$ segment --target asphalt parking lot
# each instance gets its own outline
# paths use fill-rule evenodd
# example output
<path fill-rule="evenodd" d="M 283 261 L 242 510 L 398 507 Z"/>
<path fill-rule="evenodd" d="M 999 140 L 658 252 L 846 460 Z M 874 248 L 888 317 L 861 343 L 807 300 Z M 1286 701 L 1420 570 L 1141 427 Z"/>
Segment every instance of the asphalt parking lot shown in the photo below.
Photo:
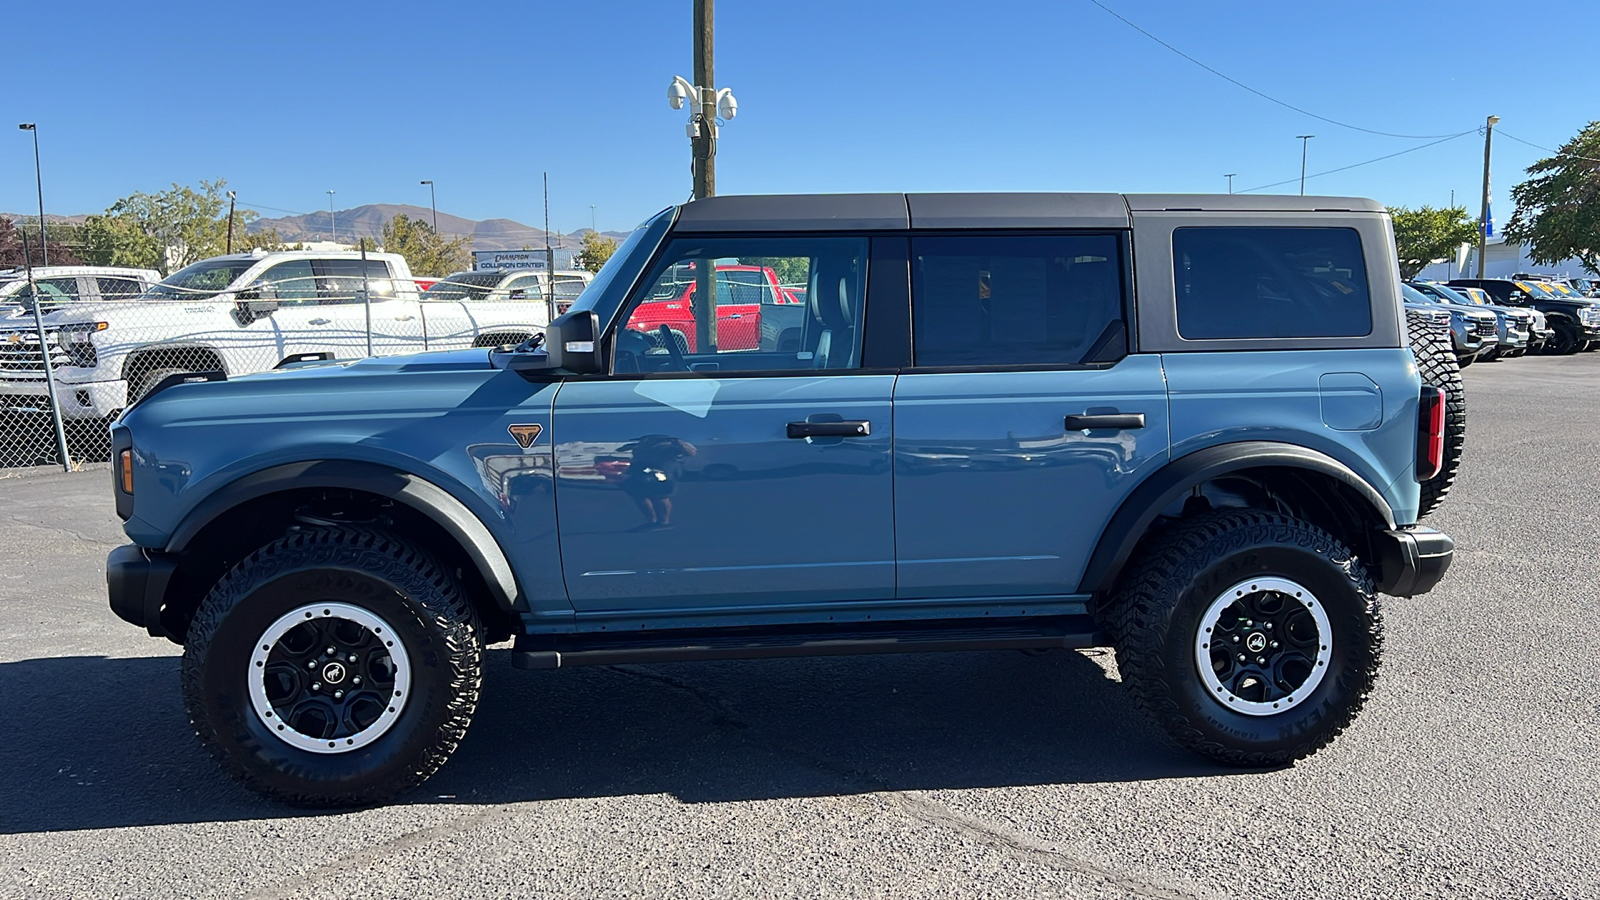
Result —
<path fill-rule="evenodd" d="M 1367 710 L 1335 745 L 1287 770 L 1239 773 L 1172 749 L 1133 709 L 1106 654 L 1008 652 L 618 667 L 542 673 L 513 672 L 505 650 L 490 651 L 481 709 L 461 750 L 423 789 L 386 808 L 318 816 L 270 805 L 232 784 L 200 750 L 180 710 L 177 648 L 117 621 L 104 604 L 103 556 L 124 540 L 111 509 L 107 473 L 30 472 L 0 479 L 0 896 L 319 896 L 1021 896 L 1186 898 L 1589 897 L 1600 895 L 1600 610 L 1596 600 L 1600 353 L 1513 360 L 1470 367 L 1468 454 L 1459 486 L 1432 520 L 1459 542 L 1454 569 L 1436 592 L 1388 604 L 1384 668 Z"/>

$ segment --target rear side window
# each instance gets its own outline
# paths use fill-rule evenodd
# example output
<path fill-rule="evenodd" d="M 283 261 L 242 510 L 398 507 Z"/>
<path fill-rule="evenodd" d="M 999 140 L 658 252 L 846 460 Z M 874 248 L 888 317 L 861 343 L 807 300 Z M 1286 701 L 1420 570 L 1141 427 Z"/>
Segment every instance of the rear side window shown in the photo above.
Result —
<path fill-rule="evenodd" d="M 318 299 L 324 304 L 357 303 L 362 302 L 363 276 L 363 261 L 358 258 L 338 258 L 313 261 L 317 276 L 316 286 Z M 387 263 L 382 260 L 367 259 L 365 263 L 366 287 L 373 299 L 388 299 L 396 296 Z"/>
<path fill-rule="evenodd" d="M 96 279 L 98 288 L 102 299 L 112 301 L 132 299 L 139 296 L 144 290 L 144 285 L 135 279 L 101 276 Z"/>
<path fill-rule="evenodd" d="M 915 365 L 919 367 L 1069 365 L 1116 361 L 1128 352 L 1124 324 L 1122 240 L 1115 234 L 918 237 L 913 239 L 913 340 Z"/>
<path fill-rule="evenodd" d="M 1173 230 L 1173 250 L 1178 332 L 1185 339 L 1308 338 L 1365 336 L 1372 332 L 1371 302 L 1359 232 L 1349 228 L 1251 227 L 1186 227 Z"/>

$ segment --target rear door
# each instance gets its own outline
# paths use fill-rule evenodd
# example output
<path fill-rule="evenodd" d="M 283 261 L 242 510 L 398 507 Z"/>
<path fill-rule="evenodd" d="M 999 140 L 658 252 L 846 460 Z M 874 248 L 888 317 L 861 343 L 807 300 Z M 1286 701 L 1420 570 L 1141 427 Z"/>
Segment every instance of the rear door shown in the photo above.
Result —
<path fill-rule="evenodd" d="M 1074 593 L 1098 537 L 1130 487 L 1168 458 L 1167 396 L 1159 355 L 1129 355 L 1128 240 L 1125 231 L 914 236 L 911 240 L 913 367 L 900 376 L 895 393 L 895 475 L 898 596 L 904 599 L 972 597 L 1037 598 Z"/>

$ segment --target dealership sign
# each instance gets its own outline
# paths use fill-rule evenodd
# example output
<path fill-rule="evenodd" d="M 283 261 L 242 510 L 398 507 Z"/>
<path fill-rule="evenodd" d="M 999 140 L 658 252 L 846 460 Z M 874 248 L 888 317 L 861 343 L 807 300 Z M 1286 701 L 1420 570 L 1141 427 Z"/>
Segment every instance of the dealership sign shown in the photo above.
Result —
<path fill-rule="evenodd" d="M 547 253 L 553 254 L 556 270 L 574 269 L 574 250 L 567 248 L 555 248 L 548 250 L 541 248 L 530 250 L 502 251 L 474 251 L 474 268 L 478 270 L 545 270 L 548 265 Z"/>

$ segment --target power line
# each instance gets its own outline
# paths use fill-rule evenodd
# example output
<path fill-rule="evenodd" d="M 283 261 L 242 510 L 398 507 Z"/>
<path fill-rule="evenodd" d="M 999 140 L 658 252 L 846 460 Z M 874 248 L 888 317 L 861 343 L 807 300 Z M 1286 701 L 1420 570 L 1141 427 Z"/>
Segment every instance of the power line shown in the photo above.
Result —
<path fill-rule="evenodd" d="M 1309 179 L 1352 169 L 1431 147 L 1475 133 L 1475 130 L 1469 130 L 1416 146 L 1375 158 L 1304 176 Z M 1297 177 L 1273 183 L 1259 186 L 1240 191 L 1237 193 L 1249 193 L 1296 182 L 1301 180 Z"/>
<path fill-rule="evenodd" d="M 1389 137 L 1420 140 L 1453 138 L 1460 135 L 1410 135 L 1385 132 L 1357 126 L 1320 115 L 1267 94 L 1228 75 L 1198 60 L 1139 26 L 1098 0 L 1087 0 L 1091 3 L 1153 41 L 1201 68 L 1249 92 L 1278 105 L 1318 120 L 1341 127 L 1370 134 Z"/>
<path fill-rule="evenodd" d="M 1509 134 L 1502 130 L 1497 130 L 1498 135 L 1561 157 L 1594 162 L 1600 162 L 1600 158 L 1588 157 L 1545 147 Z"/>

